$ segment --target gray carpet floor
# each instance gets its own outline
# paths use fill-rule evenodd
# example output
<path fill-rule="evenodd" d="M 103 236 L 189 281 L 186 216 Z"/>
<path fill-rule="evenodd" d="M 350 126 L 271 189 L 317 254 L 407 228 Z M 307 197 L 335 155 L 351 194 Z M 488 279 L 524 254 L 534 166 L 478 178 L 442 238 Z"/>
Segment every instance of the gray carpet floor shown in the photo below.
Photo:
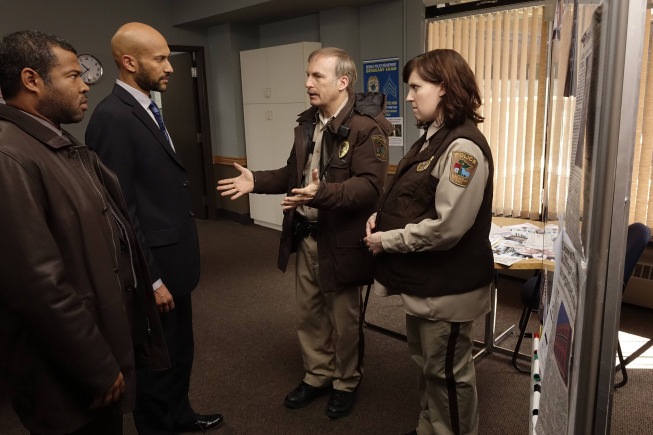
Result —
<path fill-rule="evenodd" d="M 334 422 L 324 415 L 327 397 L 320 398 L 305 408 L 294 410 L 283 407 L 283 398 L 304 376 L 295 332 L 294 301 L 294 264 L 283 274 L 275 268 L 279 236 L 277 231 L 253 225 L 245 226 L 228 221 L 199 221 L 202 256 L 202 279 L 193 295 L 195 343 L 196 347 L 190 397 L 197 413 L 224 413 L 226 424 L 214 433 L 228 434 L 402 434 L 414 429 L 418 414 L 416 391 L 417 369 L 410 359 L 404 342 L 369 329 L 365 329 L 365 371 L 352 415 Z M 528 430 L 529 408 L 529 377 L 514 371 L 507 356 L 494 354 L 476 361 L 481 434 L 526 434 Z M 629 369 L 629 383 L 614 393 L 612 427 L 612 434 L 650 433 L 653 417 L 648 404 L 653 382 L 653 370 Z M 498 332 L 519 321 L 521 310 L 519 293 L 523 280 L 501 276 L 499 284 Z M 368 307 L 367 321 L 401 332 L 405 331 L 401 302 L 396 297 L 379 298 L 372 295 Z M 625 305 L 622 310 L 622 330 L 645 336 L 652 336 L 653 311 Z M 26 434 L 4 395 L 0 391 L 0 434 Z M 136 434 L 131 416 L 125 416 L 125 434 Z M 483 335 L 483 319 L 475 323 L 475 337 L 480 340 Z M 511 334 L 502 345 L 513 349 L 517 337 Z M 537 319 L 531 319 L 531 330 L 538 328 Z M 531 341 L 525 339 L 523 350 L 530 349 Z"/>

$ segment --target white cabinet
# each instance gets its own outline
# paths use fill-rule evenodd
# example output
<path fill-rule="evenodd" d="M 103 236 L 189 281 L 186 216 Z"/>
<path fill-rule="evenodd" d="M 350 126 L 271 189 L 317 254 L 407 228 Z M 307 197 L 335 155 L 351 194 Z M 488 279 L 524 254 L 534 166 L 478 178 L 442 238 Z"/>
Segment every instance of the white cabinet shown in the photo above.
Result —
<path fill-rule="evenodd" d="M 309 53 L 321 47 L 321 43 L 303 42 L 300 43 L 241 52 L 241 72 L 247 163 L 250 170 L 276 169 L 285 166 L 292 147 L 297 116 L 311 106 L 304 86 Z M 249 194 L 250 216 L 259 225 L 280 229 L 283 219 L 283 213 L 280 204 L 285 195 L 265 195 Z"/>

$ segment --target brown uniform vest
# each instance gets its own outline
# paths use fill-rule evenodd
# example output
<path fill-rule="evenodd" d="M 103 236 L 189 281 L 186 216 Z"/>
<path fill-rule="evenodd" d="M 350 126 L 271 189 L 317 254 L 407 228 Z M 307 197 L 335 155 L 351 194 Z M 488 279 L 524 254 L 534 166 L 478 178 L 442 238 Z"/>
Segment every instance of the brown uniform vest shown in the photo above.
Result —
<path fill-rule="evenodd" d="M 436 219 L 435 192 L 439 180 L 431 175 L 433 166 L 456 139 L 466 138 L 478 145 L 489 162 L 489 171 L 483 201 L 477 215 L 475 222 L 455 246 L 448 250 L 406 253 L 384 253 L 377 257 L 375 280 L 392 290 L 421 297 L 430 297 L 463 293 L 477 289 L 490 283 L 493 277 L 493 256 L 489 239 L 493 185 L 493 165 L 491 151 L 485 138 L 472 121 L 468 120 L 452 130 L 442 127 L 431 139 L 428 146 L 420 152 L 426 138 L 425 134 L 417 141 L 400 162 L 392 183 L 382 197 L 377 215 L 377 230 L 382 231 L 403 228 L 410 223 L 417 223 L 427 218 Z M 425 167 L 419 164 L 432 158 L 431 162 Z"/>

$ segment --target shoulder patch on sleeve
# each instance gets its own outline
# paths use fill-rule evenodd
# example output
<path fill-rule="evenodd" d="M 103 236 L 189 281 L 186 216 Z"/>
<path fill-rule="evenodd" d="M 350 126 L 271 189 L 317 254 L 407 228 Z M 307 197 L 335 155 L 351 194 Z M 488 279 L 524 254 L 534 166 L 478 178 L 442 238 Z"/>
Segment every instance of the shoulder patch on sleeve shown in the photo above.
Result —
<path fill-rule="evenodd" d="M 452 154 L 450 173 L 449 179 L 454 184 L 466 188 L 469 184 L 478 166 L 478 160 L 473 156 L 467 152 L 454 151 Z"/>
<path fill-rule="evenodd" d="M 388 161 L 388 156 L 387 139 L 382 135 L 374 135 L 371 136 L 373 143 L 375 151 L 375 155 L 378 160 L 383 161 Z"/>

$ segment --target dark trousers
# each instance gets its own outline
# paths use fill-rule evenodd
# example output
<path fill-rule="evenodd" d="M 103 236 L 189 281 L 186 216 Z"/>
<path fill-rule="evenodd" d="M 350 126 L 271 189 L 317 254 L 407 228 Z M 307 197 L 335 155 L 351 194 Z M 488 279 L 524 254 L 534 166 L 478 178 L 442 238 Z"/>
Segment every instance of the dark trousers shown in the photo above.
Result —
<path fill-rule="evenodd" d="M 175 308 L 169 312 L 160 314 L 161 321 L 171 362 L 172 368 L 167 370 L 157 371 L 137 370 L 137 387 L 136 406 L 133 413 L 136 427 L 140 435 L 159 434 L 170 434 L 178 432 L 177 427 L 181 425 L 192 423 L 195 419 L 195 415 L 188 398 L 189 385 L 194 353 L 192 322 L 192 312 L 191 293 L 178 298 L 174 298 Z"/>

